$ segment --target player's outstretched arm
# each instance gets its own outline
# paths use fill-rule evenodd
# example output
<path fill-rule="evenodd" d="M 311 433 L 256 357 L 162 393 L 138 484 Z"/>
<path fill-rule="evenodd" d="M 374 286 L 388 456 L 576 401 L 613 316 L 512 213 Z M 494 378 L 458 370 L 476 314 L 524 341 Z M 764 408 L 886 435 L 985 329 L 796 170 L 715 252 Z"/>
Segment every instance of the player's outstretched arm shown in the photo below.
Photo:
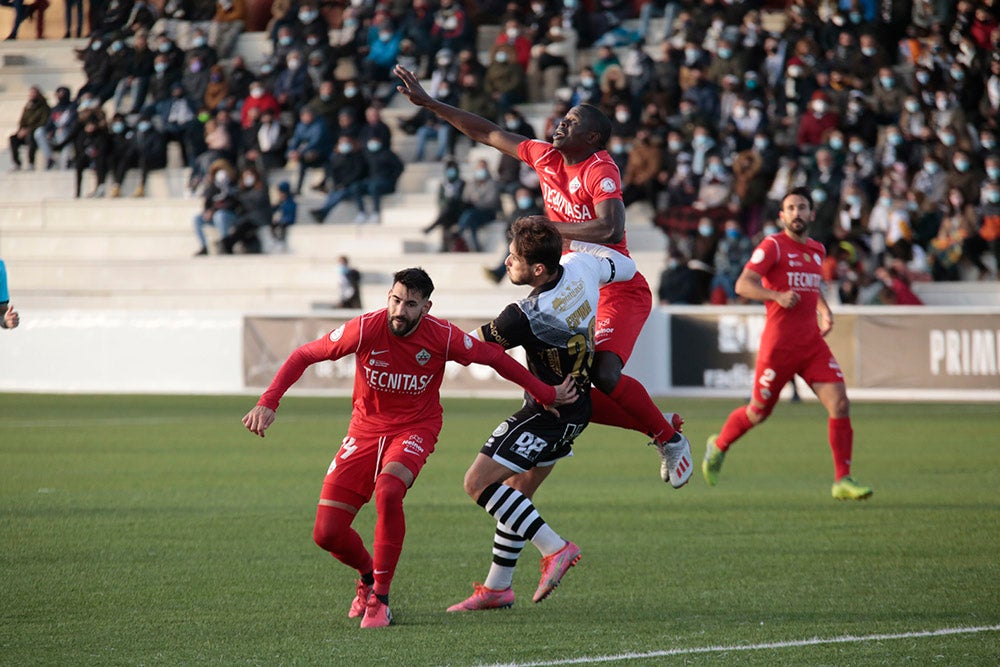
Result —
<path fill-rule="evenodd" d="M 607 246 L 574 240 L 569 243 L 569 249 L 573 252 L 578 252 L 592 255 L 604 260 L 602 268 L 601 283 L 622 282 L 630 280 L 636 274 L 636 266 L 633 259 Z"/>
<path fill-rule="evenodd" d="M 242 422 L 247 429 L 263 438 L 265 434 L 265 430 L 274 422 L 276 414 L 274 410 L 265 406 L 257 405 L 248 412 L 243 418 Z"/>
<path fill-rule="evenodd" d="M 475 142 L 488 145 L 513 157 L 518 157 L 517 149 L 519 144 L 527 139 L 527 137 L 503 130 L 500 126 L 485 118 L 441 102 L 430 96 L 422 87 L 414 74 L 397 64 L 392 72 L 403 82 L 397 88 L 411 103 L 427 109 L 453 126 Z"/>

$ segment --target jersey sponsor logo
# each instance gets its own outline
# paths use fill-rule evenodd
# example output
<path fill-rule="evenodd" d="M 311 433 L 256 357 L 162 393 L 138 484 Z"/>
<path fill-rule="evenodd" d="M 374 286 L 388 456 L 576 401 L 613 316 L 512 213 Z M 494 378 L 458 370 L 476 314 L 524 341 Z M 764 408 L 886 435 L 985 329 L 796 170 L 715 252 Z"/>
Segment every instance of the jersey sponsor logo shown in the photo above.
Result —
<path fill-rule="evenodd" d="M 819 274 L 803 272 L 790 271 L 786 273 L 789 288 L 797 288 L 814 291 L 818 291 L 821 285 L 822 278 Z"/>
<path fill-rule="evenodd" d="M 570 194 L 574 194 L 582 187 L 582 183 L 580 181 L 578 177 L 574 177 L 568 184 Z"/>
<path fill-rule="evenodd" d="M 380 350 L 378 351 L 372 351 L 369 356 L 368 364 L 373 367 L 387 367 L 390 365 L 388 362 L 379 360 L 374 358 L 385 353 L 389 350 Z"/>
<path fill-rule="evenodd" d="M 415 356 L 416 361 L 421 365 L 427 364 L 431 358 L 431 354 L 425 350 L 427 349 L 421 349 Z"/>
<path fill-rule="evenodd" d="M 600 187 L 603 192 L 607 193 L 611 193 L 616 191 L 617 187 L 614 180 L 609 177 L 603 179 L 600 183 Z"/>
<path fill-rule="evenodd" d="M 798 257 L 800 255 L 797 253 L 788 253 L 788 256 L 790 259 Z"/>
<path fill-rule="evenodd" d="M 342 325 L 331 332 L 329 335 L 330 340 L 333 342 L 339 341 L 344 332 L 345 326 L 346 325 Z"/>
<path fill-rule="evenodd" d="M 543 183 L 544 197 L 546 206 L 555 217 L 562 221 L 569 221 L 569 222 L 590 220 L 594 218 L 593 213 L 587 205 L 571 202 L 560 190 L 550 187 Z"/>
<path fill-rule="evenodd" d="M 467 334 L 465 334 L 463 338 L 463 342 L 465 349 L 469 350 L 470 349 L 472 348 L 473 344 L 471 337 Z"/>
<path fill-rule="evenodd" d="M 385 371 L 379 371 L 364 367 L 365 378 L 369 386 L 375 389 L 401 393 L 417 394 L 423 392 L 433 379 L 433 374 L 427 375 L 418 375 L 406 373 L 396 373 Z"/>
<path fill-rule="evenodd" d="M 515 453 L 529 460 L 534 460 L 548 445 L 547 441 L 529 432 L 523 432 L 517 439 L 512 448 Z"/>
<path fill-rule="evenodd" d="M 762 250 L 764 249 L 756 248 L 752 254 L 750 261 L 751 263 L 758 264 L 762 262 L 765 258 L 765 252 Z"/>
<path fill-rule="evenodd" d="M 404 452 L 409 454 L 420 455 L 425 451 L 422 446 L 423 438 L 416 434 L 409 436 L 403 441 Z"/>
<path fill-rule="evenodd" d="M 585 289 L 585 283 L 581 280 L 575 280 L 566 286 L 561 293 L 552 299 L 552 306 L 556 311 L 561 311 L 568 307 L 572 306 L 576 299 Z"/>

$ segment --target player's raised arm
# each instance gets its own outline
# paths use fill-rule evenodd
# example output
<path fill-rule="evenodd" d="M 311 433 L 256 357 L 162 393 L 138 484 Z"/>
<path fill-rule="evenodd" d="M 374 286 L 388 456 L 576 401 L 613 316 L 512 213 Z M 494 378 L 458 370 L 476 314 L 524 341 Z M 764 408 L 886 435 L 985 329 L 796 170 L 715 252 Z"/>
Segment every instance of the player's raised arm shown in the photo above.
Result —
<path fill-rule="evenodd" d="M 439 117 L 452 125 L 475 142 L 485 144 L 513 157 L 518 157 L 517 148 L 527 137 L 503 130 L 500 126 L 482 117 L 444 103 L 431 97 L 422 87 L 414 74 L 398 64 L 394 69 L 394 74 L 403 82 L 396 89 L 415 105 L 426 108 Z"/>

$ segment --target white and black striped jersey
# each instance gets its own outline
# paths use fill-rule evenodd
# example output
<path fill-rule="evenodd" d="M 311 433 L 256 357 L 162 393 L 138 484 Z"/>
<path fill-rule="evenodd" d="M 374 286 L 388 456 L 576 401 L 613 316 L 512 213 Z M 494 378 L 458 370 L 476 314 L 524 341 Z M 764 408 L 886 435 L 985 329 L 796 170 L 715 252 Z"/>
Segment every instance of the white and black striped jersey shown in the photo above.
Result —
<path fill-rule="evenodd" d="M 483 340 L 496 343 L 507 349 L 520 346 L 526 351 L 528 369 L 541 380 L 552 385 L 559 385 L 568 374 L 576 377 L 580 399 L 571 406 L 559 406 L 560 415 L 569 418 L 573 412 L 586 410 L 589 415 L 590 372 L 594 354 L 594 339 L 597 307 L 600 287 L 607 282 L 628 280 L 635 274 L 634 260 L 607 248 L 574 241 L 571 247 L 573 251 L 563 256 L 559 273 L 555 279 L 532 290 L 529 296 L 506 307 L 497 318 L 479 328 L 477 334 Z M 534 403 L 532 398 L 526 394 L 526 401 Z"/>

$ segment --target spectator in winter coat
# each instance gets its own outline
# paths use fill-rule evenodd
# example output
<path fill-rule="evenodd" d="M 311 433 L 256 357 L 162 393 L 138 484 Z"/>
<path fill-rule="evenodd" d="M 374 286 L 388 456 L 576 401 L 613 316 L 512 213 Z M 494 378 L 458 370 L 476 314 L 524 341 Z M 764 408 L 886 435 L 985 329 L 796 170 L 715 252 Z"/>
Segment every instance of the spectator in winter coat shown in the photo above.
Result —
<path fill-rule="evenodd" d="M 332 209 L 342 201 L 350 197 L 356 197 L 357 193 L 368 173 L 368 164 L 364 157 L 364 153 L 360 143 L 356 138 L 346 135 L 341 135 L 338 140 L 333 154 L 330 159 L 328 178 L 331 184 L 329 193 L 324 203 L 321 207 L 309 211 L 310 215 L 317 223 L 322 224 Z M 362 221 L 366 218 L 360 212 L 358 222 Z"/>
<path fill-rule="evenodd" d="M 289 160 L 298 162 L 299 172 L 295 194 L 300 194 L 306 170 L 311 167 L 320 167 L 324 165 L 330 153 L 332 145 L 332 136 L 324 121 L 316 117 L 310 108 L 304 107 L 300 113 L 300 121 L 296 126 L 289 144 L 287 156 Z"/>
<path fill-rule="evenodd" d="M 10 136 L 9 141 L 14 170 L 19 170 L 22 166 L 20 154 L 20 148 L 25 145 L 28 150 L 28 160 L 29 168 L 33 169 L 38 146 L 35 139 L 35 131 L 48 121 L 50 114 L 50 107 L 37 86 L 32 86 L 28 93 L 28 99 L 22 111 L 16 132 Z"/>

